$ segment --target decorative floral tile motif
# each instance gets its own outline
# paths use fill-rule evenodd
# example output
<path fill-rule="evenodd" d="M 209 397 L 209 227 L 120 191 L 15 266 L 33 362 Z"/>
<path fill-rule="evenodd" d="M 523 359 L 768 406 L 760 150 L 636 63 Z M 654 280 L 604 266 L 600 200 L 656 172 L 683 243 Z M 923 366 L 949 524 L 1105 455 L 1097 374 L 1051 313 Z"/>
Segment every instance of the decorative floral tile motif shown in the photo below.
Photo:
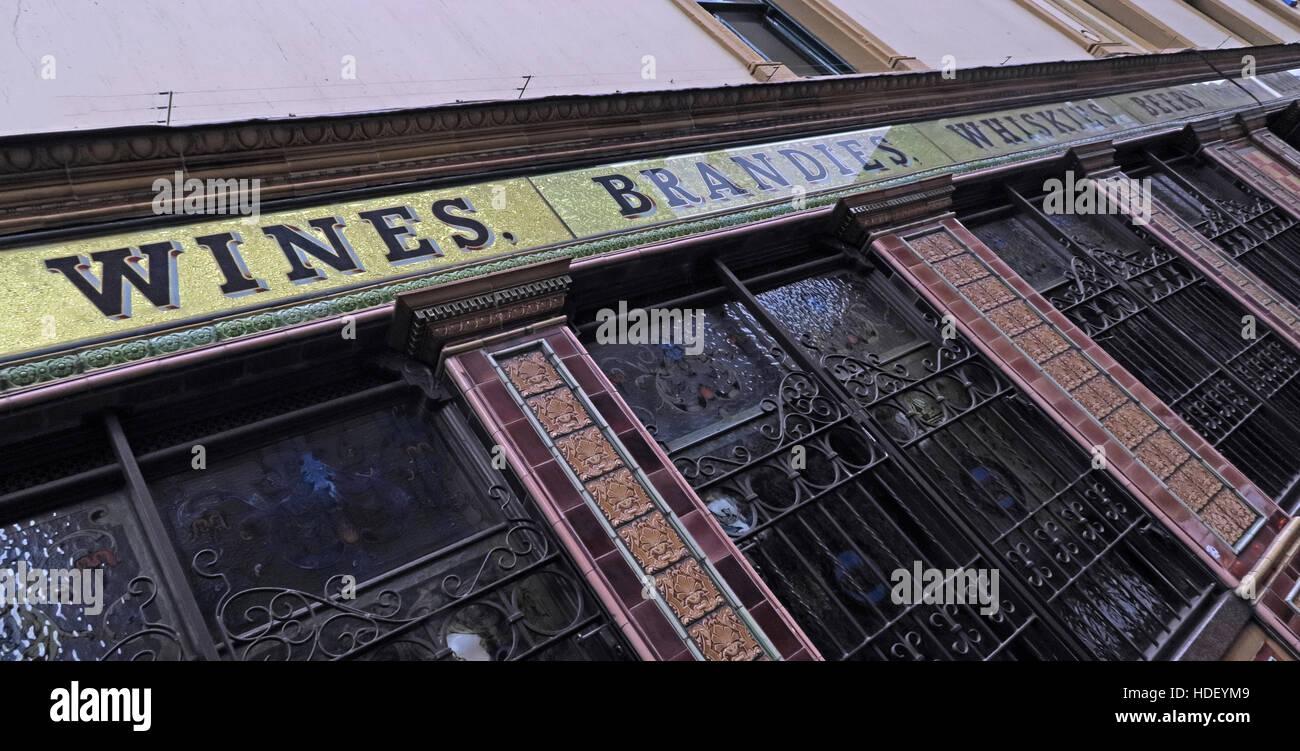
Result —
<path fill-rule="evenodd" d="M 1042 318 L 1023 301 L 1016 300 L 1005 304 L 991 311 L 987 314 L 992 323 L 1009 336 L 1014 336 L 1030 329 L 1042 323 Z"/>
<path fill-rule="evenodd" d="M 1055 326 L 1038 313 L 1002 279 L 991 274 L 978 262 L 979 255 L 944 233 L 936 233 L 910 241 L 916 252 L 987 317 L 988 321 L 1012 341 L 1127 448 L 1185 504 L 1199 515 L 1204 523 L 1234 546 L 1260 516 L 1240 495 L 1215 476 L 1175 438 L 1169 428 L 1152 418 L 1141 406 L 1139 401 L 1103 373 Z M 954 245 L 964 250 L 954 252 Z"/>
<path fill-rule="evenodd" d="M 749 661 L 762 657 L 762 650 L 730 607 L 725 607 L 706 617 L 687 631 L 707 658 L 712 661 Z"/>
<path fill-rule="evenodd" d="M 645 491 L 628 470 L 622 468 L 585 483 L 585 487 L 612 525 L 617 527 L 645 513 L 653 508 L 653 504 Z"/>
<path fill-rule="evenodd" d="M 655 587 L 668 603 L 683 625 L 688 624 L 702 617 L 723 604 L 723 598 L 707 574 L 695 559 L 687 558 L 668 570 L 655 577 Z"/>
<path fill-rule="evenodd" d="M 1194 460 L 1183 464 L 1168 480 L 1169 488 L 1185 502 L 1189 507 L 1198 512 L 1206 505 L 1213 496 L 1224 488 L 1224 484 L 1207 468 L 1200 461 Z"/>
<path fill-rule="evenodd" d="M 608 438 L 594 422 L 599 417 L 583 408 L 577 391 L 566 386 L 558 371 L 564 366 L 551 362 L 543 352 L 535 351 L 500 362 L 508 383 L 537 419 L 542 434 L 574 472 L 593 503 L 613 529 L 625 551 L 631 554 L 641 570 L 637 575 L 654 575 L 654 584 L 671 614 L 664 612 L 665 617 L 678 619 L 683 627 L 709 622 L 712 628 L 682 634 L 682 638 L 695 642 L 706 659 L 753 660 L 767 656 L 754 633 L 736 613 L 737 604 L 728 600 L 703 564 L 696 559 L 682 536 L 655 503 L 639 476 L 624 465 L 615 447 L 617 439 Z M 725 609 L 730 619 L 713 618 Z"/>
<path fill-rule="evenodd" d="M 1033 360 L 1039 363 L 1045 362 L 1054 356 L 1067 350 L 1070 346 L 1066 340 L 1049 325 L 1045 323 L 1039 326 L 1013 337 L 1013 341 Z"/>
<path fill-rule="evenodd" d="M 557 389 L 527 399 L 526 403 L 553 439 L 592 424 L 591 420 L 572 392 L 567 389 Z"/>
<path fill-rule="evenodd" d="M 1117 386 L 1104 376 L 1098 376 L 1084 383 L 1072 392 L 1072 396 L 1092 415 L 1100 419 L 1112 413 L 1127 401 L 1127 397 Z M 1174 467 L 1181 462 L 1175 462 Z"/>
<path fill-rule="evenodd" d="M 935 270 L 956 286 L 961 286 L 990 275 L 987 269 L 969 253 L 934 264 Z"/>
<path fill-rule="evenodd" d="M 585 482 L 622 466 L 622 463 L 614 449 L 603 436 L 598 428 L 593 426 L 555 441 L 556 447 L 581 481 Z"/>
<path fill-rule="evenodd" d="M 1258 515 L 1234 493 L 1226 487 L 1217 494 L 1206 508 L 1201 513 L 1201 518 L 1226 540 L 1233 541 L 1240 539 L 1255 521 Z"/>
<path fill-rule="evenodd" d="M 1181 446 L 1172 436 L 1165 432 L 1159 430 L 1142 443 L 1135 452 L 1136 456 L 1162 480 L 1168 480 L 1173 473 L 1190 458 L 1190 453 Z"/>
<path fill-rule="evenodd" d="M 688 551 L 685 544 L 662 513 L 654 513 L 622 526 L 616 532 L 626 544 L 647 574 L 652 574 L 665 568 L 686 556 Z"/>
<path fill-rule="evenodd" d="M 1005 283 L 993 277 L 989 277 L 961 287 L 960 291 L 975 307 L 982 311 L 990 310 L 1015 299 L 1014 293 Z"/>
<path fill-rule="evenodd" d="M 521 396 L 528 397 L 562 386 L 563 382 L 541 352 L 531 352 L 506 360 L 500 365 Z"/>
<path fill-rule="evenodd" d="M 1071 349 L 1049 360 L 1042 364 L 1045 371 L 1063 388 L 1070 392 L 1096 377 L 1100 373 L 1083 355 L 1076 350 Z M 1092 413 L 1098 417 L 1103 416 Z"/>
<path fill-rule="evenodd" d="M 1128 401 L 1103 420 L 1102 422 L 1106 429 L 1128 448 L 1134 449 L 1150 435 L 1158 430 L 1158 426 L 1135 401 Z"/>
<path fill-rule="evenodd" d="M 964 248 L 945 232 L 937 232 L 925 236 L 908 240 L 909 244 L 927 261 L 931 263 L 936 263 L 950 257 L 962 254 L 966 252 Z"/>

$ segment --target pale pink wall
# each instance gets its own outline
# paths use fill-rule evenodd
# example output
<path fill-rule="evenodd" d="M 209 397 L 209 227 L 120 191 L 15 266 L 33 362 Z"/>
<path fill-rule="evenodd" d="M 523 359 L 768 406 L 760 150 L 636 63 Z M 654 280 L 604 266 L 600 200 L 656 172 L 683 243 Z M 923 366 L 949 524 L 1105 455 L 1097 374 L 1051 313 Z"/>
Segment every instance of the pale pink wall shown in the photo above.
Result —
<path fill-rule="evenodd" d="M 129 0 L 0 0 L 0 134 L 143 124 L 165 117 L 166 91 L 176 90 L 172 124 L 365 111 L 517 97 L 526 73 L 534 76 L 524 96 L 643 90 L 753 82 L 742 64 L 668 0 Z M 357 80 L 343 80 L 341 58 L 355 55 Z M 56 78 L 41 78 L 43 56 L 54 55 Z M 642 78 L 643 55 L 655 56 L 655 79 Z"/>

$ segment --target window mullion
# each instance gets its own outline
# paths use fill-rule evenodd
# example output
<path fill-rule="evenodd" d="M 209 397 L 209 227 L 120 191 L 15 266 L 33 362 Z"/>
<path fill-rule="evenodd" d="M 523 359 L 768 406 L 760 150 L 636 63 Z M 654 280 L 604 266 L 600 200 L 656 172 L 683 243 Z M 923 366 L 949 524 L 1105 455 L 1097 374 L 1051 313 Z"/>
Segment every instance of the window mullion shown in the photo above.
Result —
<path fill-rule="evenodd" d="M 173 605 L 176 608 L 192 650 L 207 660 L 219 659 L 205 620 L 200 610 L 152 497 L 118 418 L 113 412 L 104 414 L 104 421 L 113 450 L 127 486 L 127 495 L 148 542 L 148 547 L 158 566 L 158 573 Z"/>

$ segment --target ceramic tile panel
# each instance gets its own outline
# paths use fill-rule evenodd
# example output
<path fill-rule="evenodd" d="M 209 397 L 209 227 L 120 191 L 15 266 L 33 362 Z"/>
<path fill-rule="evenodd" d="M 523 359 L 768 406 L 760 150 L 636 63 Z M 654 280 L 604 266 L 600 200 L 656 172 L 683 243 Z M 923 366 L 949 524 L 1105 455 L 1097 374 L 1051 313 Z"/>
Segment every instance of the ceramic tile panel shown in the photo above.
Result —
<path fill-rule="evenodd" d="M 1186 427 L 1168 408 L 1152 410 L 1150 391 L 1136 388 L 1137 382 L 1078 329 L 1069 325 L 1022 280 L 996 260 L 996 256 L 953 219 L 914 231 L 901 238 L 923 264 L 941 278 L 935 288 L 950 287 L 976 310 L 963 323 L 992 350 L 1012 353 L 1011 361 L 1003 354 L 1004 368 L 1019 374 L 1021 382 L 1055 407 L 1058 418 L 1070 423 L 1083 443 L 1089 435 L 1107 452 L 1109 470 L 1117 473 L 1121 464 L 1131 475 L 1129 485 L 1152 496 L 1161 489 L 1174 497 L 1195 516 L 1184 518 L 1193 539 L 1210 541 L 1210 554 L 1224 565 L 1231 562 L 1276 509 L 1274 504 L 1257 509 L 1214 468 L 1228 463 L 1203 441 L 1196 451 L 1179 435 Z M 993 346 L 993 340 L 1011 340 L 1014 350 Z M 912 267 L 914 280 L 925 276 Z M 943 300 L 943 293 L 936 288 L 933 297 Z"/>
<path fill-rule="evenodd" d="M 645 474 L 654 458 L 624 443 L 632 435 L 615 433 L 578 378 L 545 340 L 491 355 L 514 398 L 529 412 L 532 429 L 568 471 L 569 479 L 601 522 L 608 546 L 620 555 L 602 555 L 598 565 L 630 570 L 641 583 L 640 597 L 675 622 L 674 629 L 695 659 L 718 660 L 774 659 L 781 656 L 730 590 L 686 528 L 680 524 Z M 654 612 L 639 605 L 631 610 L 645 617 Z M 588 387 L 600 385 L 584 374 Z"/>

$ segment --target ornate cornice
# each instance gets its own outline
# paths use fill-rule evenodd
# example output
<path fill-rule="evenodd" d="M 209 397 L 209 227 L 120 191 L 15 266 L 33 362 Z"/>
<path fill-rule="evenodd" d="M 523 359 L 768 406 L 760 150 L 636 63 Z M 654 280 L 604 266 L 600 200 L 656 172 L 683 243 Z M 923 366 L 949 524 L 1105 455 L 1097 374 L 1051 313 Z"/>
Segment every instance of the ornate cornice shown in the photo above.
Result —
<path fill-rule="evenodd" d="M 152 215 L 153 179 L 182 170 L 194 178 L 261 178 L 263 201 L 488 173 L 524 173 L 569 164 L 693 150 L 721 143 L 777 139 L 820 132 L 955 115 L 987 108 L 991 100 L 1011 107 L 1218 78 L 1240 69 L 1242 54 L 1254 54 L 1259 74 L 1300 65 L 1300 54 L 1295 45 L 1137 56 L 969 69 L 948 80 L 938 71 L 852 76 L 699 89 L 590 96 L 564 96 L 352 115 L 165 128 L 158 126 L 0 138 L 0 235 Z"/>

